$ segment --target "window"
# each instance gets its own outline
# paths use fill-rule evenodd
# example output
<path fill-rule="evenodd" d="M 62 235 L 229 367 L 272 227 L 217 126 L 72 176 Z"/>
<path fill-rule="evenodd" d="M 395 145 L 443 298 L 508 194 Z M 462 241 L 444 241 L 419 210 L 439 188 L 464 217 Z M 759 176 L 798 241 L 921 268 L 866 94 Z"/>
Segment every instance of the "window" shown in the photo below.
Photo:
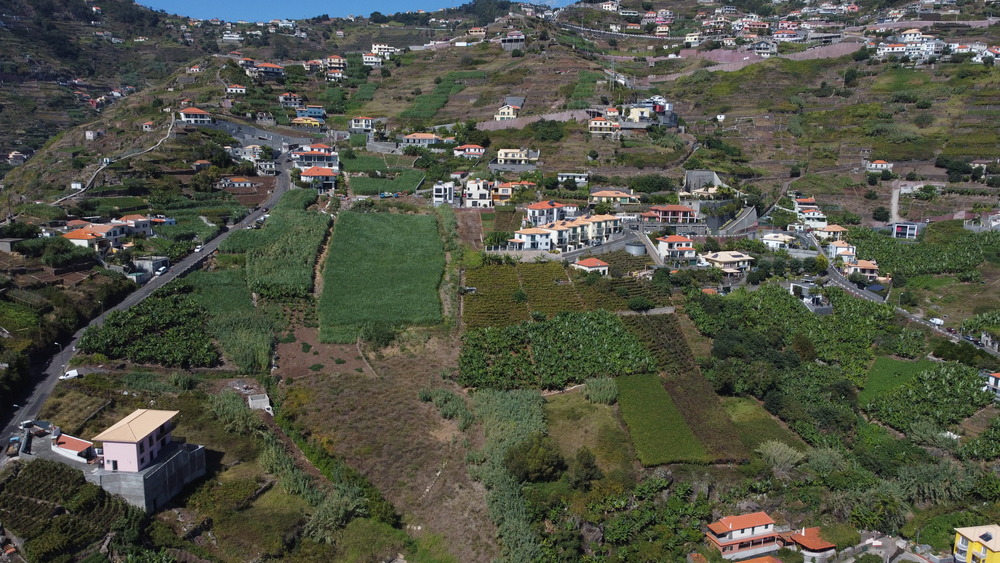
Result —
<path fill-rule="evenodd" d="M 145 451 L 145 444 L 142 442 L 140 442 L 139 445 L 139 451 L 140 453 L 144 453 Z"/>

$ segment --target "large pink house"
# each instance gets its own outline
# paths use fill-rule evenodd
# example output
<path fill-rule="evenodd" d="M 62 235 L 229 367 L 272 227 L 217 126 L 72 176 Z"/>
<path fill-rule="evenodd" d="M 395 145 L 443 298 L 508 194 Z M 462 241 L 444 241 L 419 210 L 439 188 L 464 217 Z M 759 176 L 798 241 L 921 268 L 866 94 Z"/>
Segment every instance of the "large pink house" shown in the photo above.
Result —
<path fill-rule="evenodd" d="M 173 426 L 170 420 L 180 412 L 145 409 L 138 409 L 117 423 L 95 437 L 94 441 L 103 442 L 103 466 L 105 470 L 125 472 L 139 472 L 153 463 L 161 449 L 172 442 L 171 433 Z"/>

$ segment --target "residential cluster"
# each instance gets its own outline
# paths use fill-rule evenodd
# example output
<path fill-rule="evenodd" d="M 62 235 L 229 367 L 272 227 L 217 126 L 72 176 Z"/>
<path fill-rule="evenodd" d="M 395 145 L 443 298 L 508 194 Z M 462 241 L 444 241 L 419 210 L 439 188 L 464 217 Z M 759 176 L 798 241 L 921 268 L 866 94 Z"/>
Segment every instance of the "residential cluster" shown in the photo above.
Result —
<path fill-rule="evenodd" d="M 588 131 L 593 135 L 616 137 L 629 130 L 645 130 L 653 126 L 676 127 L 678 123 L 677 115 L 673 111 L 673 105 L 661 96 L 655 95 L 637 103 L 625 104 L 620 108 L 616 107 L 606 108 L 590 119 L 588 123 Z"/>
<path fill-rule="evenodd" d="M 989 60 L 995 60 L 1000 54 L 1000 46 L 991 46 L 979 41 L 969 43 L 955 42 L 947 42 L 933 35 L 925 33 L 918 29 L 912 28 L 891 36 L 887 37 L 885 41 L 871 41 L 866 45 L 870 49 L 874 49 L 878 58 L 885 59 L 893 58 L 901 59 L 905 57 L 911 62 L 922 63 L 947 55 L 971 55 L 969 61 L 982 64 Z"/>

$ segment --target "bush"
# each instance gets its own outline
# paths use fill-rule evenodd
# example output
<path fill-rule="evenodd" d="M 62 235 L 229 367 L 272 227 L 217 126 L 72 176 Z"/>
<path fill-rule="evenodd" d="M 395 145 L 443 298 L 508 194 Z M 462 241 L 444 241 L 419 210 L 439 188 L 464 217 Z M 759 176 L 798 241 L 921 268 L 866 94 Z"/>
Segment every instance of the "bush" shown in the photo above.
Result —
<path fill-rule="evenodd" d="M 552 481 L 558 478 L 565 469 L 566 465 L 564 460 L 559 452 L 558 447 L 552 440 L 541 433 L 537 432 L 529 436 L 527 440 L 511 448 L 507 453 L 505 460 L 508 471 L 518 480 L 524 482 Z"/>
<path fill-rule="evenodd" d="M 585 381 L 584 395 L 589 402 L 599 404 L 611 405 L 617 402 L 618 394 L 617 384 L 613 378 L 607 377 L 602 377 L 598 378 L 590 378 Z"/>

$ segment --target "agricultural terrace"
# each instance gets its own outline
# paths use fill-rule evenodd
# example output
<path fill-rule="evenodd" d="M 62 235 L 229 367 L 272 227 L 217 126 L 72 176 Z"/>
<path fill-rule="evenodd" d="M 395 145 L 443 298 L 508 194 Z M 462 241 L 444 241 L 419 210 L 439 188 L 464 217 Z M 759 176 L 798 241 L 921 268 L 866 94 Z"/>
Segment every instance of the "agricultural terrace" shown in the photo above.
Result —
<path fill-rule="evenodd" d="M 645 467 L 671 463 L 705 463 L 712 459 L 685 421 L 678 408 L 664 388 L 661 379 L 655 375 L 633 375 L 618 378 L 620 411 L 627 426 L 640 461 Z"/>
<path fill-rule="evenodd" d="M 856 245 L 859 255 L 869 256 L 878 261 L 881 272 L 904 276 L 908 278 L 924 274 L 957 274 L 974 272 L 988 257 L 1000 252 L 1000 232 L 990 231 L 980 233 L 962 232 L 957 236 L 941 241 L 910 243 L 889 238 L 870 229 L 862 228 L 853 228 L 849 230 L 848 237 L 852 244 Z"/>
<path fill-rule="evenodd" d="M 459 380 L 462 385 L 500 389 L 533 388 L 558 389 L 591 377 L 614 376 L 648 372 L 654 369 L 654 361 L 634 336 L 626 330 L 621 321 L 615 314 L 605 311 L 561 313 L 551 319 L 499 328 L 486 328 L 470 331 L 464 337 L 459 364 Z"/>
<path fill-rule="evenodd" d="M 178 283 L 190 285 L 193 289 L 189 296 L 206 311 L 208 316 L 208 330 L 219 344 L 226 359 L 235 364 L 241 374 L 265 374 L 269 368 L 276 335 L 282 325 L 280 312 L 276 306 L 261 302 L 255 306 L 243 268 L 237 266 L 224 269 L 202 270 L 194 272 Z"/>
<path fill-rule="evenodd" d="M 710 384 L 704 377 L 695 361 L 675 315 L 665 315 L 636 315 L 623 318 L 626 325 L 646 346 L 655 359 L 663 380 L 663 384 L 688 426 L 702 443 L 708 453 L 718 461 L 749 460 L 750 451 L 732 437 L 739 435 L 739 430 L 733 423 Z"/>
<path fill-rule="evenodd" d="M 862 390 L 858 396 L 859 404 L 866 405 L 877 398 L 909 382 L 919 373 L 935 366 L 938 362 L 930 360 L 902 360 L 880 355 L 875 361 L 870 369 Z"/>
<path fill-rule="evenodd" d="M 399 116 L 404 119 L 425 120 L 433 118 L 439 110 L 447 104 L 449 96 L 459 93 L 466 87 L 458 81 L 466 80 L 483 79 L 487 78 L 486 73 L 481 71 L 453 71 L 442 76 L 440 81 L 436 84 L 432 92 L 417 95 L 411 108 L 404 111 Z"/>
<path fill-rule="evenodd" d="M 587 274 L 568 268 L 561 262 L 545 262 L 510 265 L 487 264 L 465 272 L 465 285 L 477 288 L 476 293 L 463 296 L 463 320 L 470 329 L 491 326 L 506 326 L 528 319 L 528 314 L 536 311 L 549 316 L 565 311 L 576 311 L 602 309 L 613 311 L 627 310 L 629 299 L 640 296 L 657 305 L 666 304 L 670 296 L 655 289 L 649 281 L 628 277 L 618 278 Z M 644 268 L 643 260 L 630 261 L 619 256 L 627 253 L 609 253 L 607 260 L 617 271 L 626 272 Z"/>
<path fill-rule="evenodd" d="M 393 169 L 386 172 L 392 178 L 386 177 L 380 178 L 376 177 L 360 176 L 347 178 L 351 191 L 356 195 L 377 195 L 383 192 L 412 192 L 419 188 L 424 179 L 424 175 L 422 171 Z"/>
<path fill-rule="evenodd" d="M 120 524 L 119 518 L 136 523 L 143 517 L 138 510 L 127 505 L 122 498 L 107 493 L 98 486 L 86 483 L 81 472 L 62 463 L 45 460 L 36 460 L 7 473 L 7 478 L 0 482 L 0 519 L 8 532 L 26 540 L 24 547 L 25 555 L 32 561 L 69 561 L 93 543 L 104 538 L 112 527 Z M 113 548 L 120 551 L 128 541 L 120 535 L 112 536 Z"/>
<path fill-rule="evenodd" d="M 324 289 L 319 302 L 320 337 L 323 342 L 348 343 L 356 341 L 362 327 L 373 323 L 392 326 L 403 324 L 433 324 L 441 321 L 441 305 L 438 289 L 446 262 L 435 216 L 372 213 L 368 215 L 344 211 L 338 218 L 324 271 Z"/>
<path fill-rule="evenodd" d="M 272 211 L 261 231 L 247 230 L 234 233 L 220 247 L 220 252 L 246 255 L 246 278 L 251 291 L 269 299 L 287 299 L 308 297 L 312 292 L 315 267 L 319 251 L 328 231 L 330 218 L 322 213 L 306 209 L 317 201 L 317 193 L 311 188 L 286 192 Z"/>

